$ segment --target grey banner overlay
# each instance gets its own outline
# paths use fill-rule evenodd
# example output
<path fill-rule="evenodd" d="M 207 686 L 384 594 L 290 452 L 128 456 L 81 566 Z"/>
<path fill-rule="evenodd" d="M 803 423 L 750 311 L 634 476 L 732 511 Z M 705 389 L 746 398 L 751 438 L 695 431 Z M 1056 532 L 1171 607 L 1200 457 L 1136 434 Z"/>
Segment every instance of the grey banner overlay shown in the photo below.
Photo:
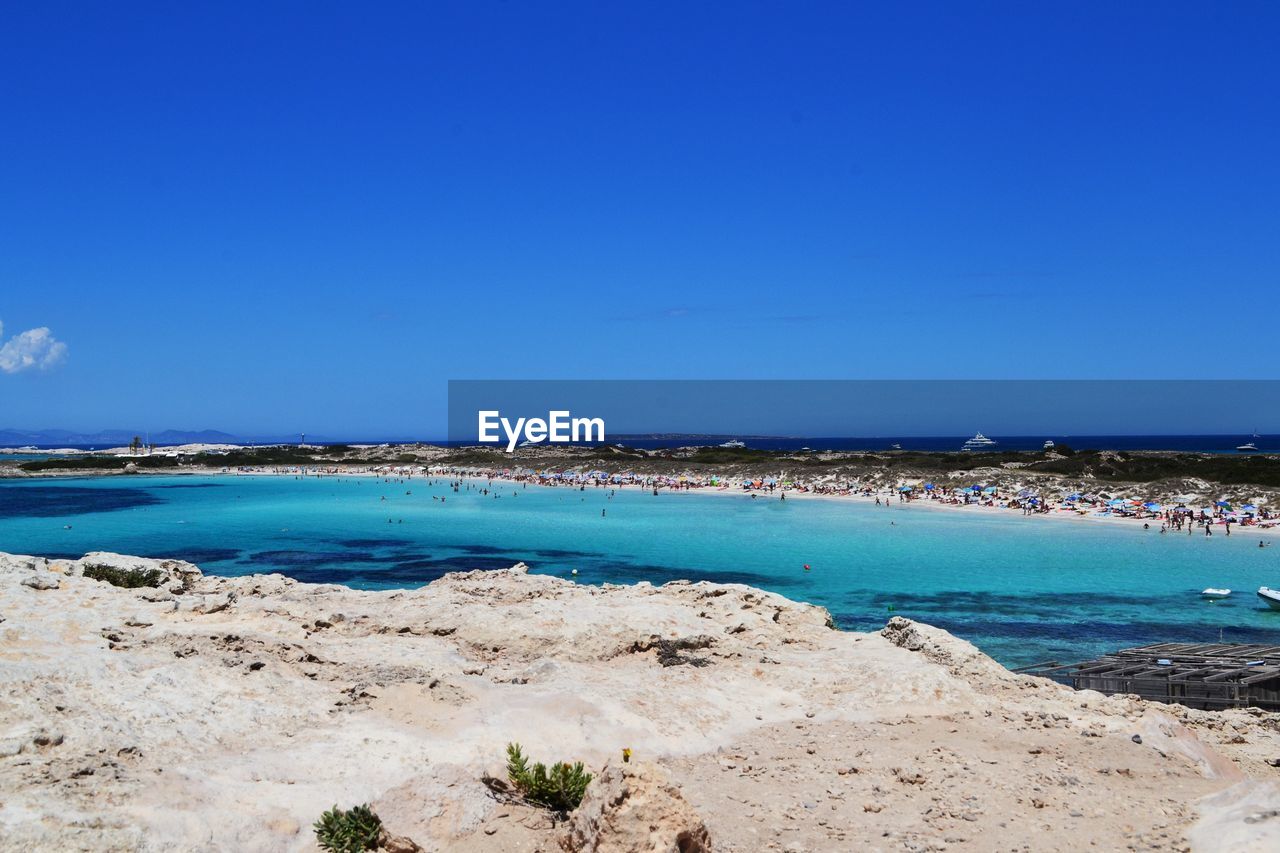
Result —
<path fill-rule="evenodd" d="M 1016 435 L 1051 434 L 1170 435 L 1280 433 L 1280 380 L 454 380 L 449 382 L 448 440 L 452 443 L 478 443 L 478 411 L 496 411 L 506 418 L 547 418 L 550 411 L 568 411 L 575 417 L 604 419 L 607 442 L 616 436 L 670 434 L 793 436 L 917 436 L 983 433 Z"/>

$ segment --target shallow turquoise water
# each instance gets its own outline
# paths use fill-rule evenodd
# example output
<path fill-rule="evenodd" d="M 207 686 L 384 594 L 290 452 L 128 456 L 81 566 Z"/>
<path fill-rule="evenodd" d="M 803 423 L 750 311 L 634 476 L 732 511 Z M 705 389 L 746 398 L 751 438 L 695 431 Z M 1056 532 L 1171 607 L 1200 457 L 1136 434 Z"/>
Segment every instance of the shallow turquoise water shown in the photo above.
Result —
<path fill-rule="evenodd" d="M 1253 594 L 1259 585 L 1280 586 L 1280 548 L 1258 549 L 1258 535 L 1164 535 L 1131 527 L 970 512 L 817 500 L 748 499 L 739 496 L 660 494 L 628 488 L 609 498 L 610 490 L 497 486 L 498 498 L 417 479 L 390 483 L 368 478 L 138 477 L 0 482 L 0 551 L 78 556 L 88 550 L 185 557 L 210 572 L 226 574 L 277 571 L 308 581 L 345 583 L 362 588 L 412 587 L 454 570 L 500 568 L 522 559 L 538 571 L 566 575 L 576 567 L 580 583 L 662 581 L 681 578 L 748 583 L 829 608 L 843 628 L 874 629 L 894 614 L 919 618 L 963 636 L 1009 666 L 1053 659 L 1068 661 L 1127 646 L 1162 641 L 1280 642 L 1280 612 L 1269 611 Z M 1205 586 L 1225 586 L 1237 591 L 1228 601 L 1210 604 L 1197 596 Z"/>

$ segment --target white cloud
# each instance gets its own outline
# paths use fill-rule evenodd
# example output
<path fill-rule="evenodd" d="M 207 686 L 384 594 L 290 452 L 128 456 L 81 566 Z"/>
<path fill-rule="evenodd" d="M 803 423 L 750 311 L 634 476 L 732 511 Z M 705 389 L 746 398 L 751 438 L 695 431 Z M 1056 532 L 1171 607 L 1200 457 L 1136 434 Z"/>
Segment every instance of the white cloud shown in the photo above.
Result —
<path fill-rule="evenodd" d="M 30 369 L 46 369 L 54 366 L 65 358 L 67 351 L 66 345 L 55 338 L 47 327 L 40 327 L 22 332 L 6 341 L 0 347 L 0 371 L 11 374 Z M 3 341 L 3 325 L 0 323 L 0 341 Z"/>

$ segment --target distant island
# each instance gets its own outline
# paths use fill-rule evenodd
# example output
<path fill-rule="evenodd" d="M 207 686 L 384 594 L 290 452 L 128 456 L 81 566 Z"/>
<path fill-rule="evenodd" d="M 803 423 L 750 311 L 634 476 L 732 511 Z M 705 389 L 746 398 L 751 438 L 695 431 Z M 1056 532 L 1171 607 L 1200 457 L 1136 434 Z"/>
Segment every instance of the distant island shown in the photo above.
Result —
<path fill-rule="evenodd" d="M 222 444 L 235 443 L 253 443 L 235 435 L 213 429 L 197 430 L 166 430 L 152 434 L 140 430 L 108 429 L 90 433 L 59 429 L 30 430 L 0 429 L 0 446 L 29 446 L 42 447 L 65 446 L 102 446 L 127 445 L 136 437 L 141 437 L 148 443 L 160 446 L 196 443 Z"/>

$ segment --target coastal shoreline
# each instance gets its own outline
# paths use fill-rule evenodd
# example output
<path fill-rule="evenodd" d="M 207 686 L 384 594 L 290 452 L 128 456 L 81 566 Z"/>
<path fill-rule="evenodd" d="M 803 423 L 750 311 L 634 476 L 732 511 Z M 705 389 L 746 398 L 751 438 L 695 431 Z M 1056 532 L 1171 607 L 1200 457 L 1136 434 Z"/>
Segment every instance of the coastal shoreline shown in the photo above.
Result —
<path fill-rule="evenodd" d="M 998 518 L 1021 518 L 1031 521 L 1067 521 L 1099 523 L 1139 529 L 1146 522 L 1158 534 L 1157 520 L 1058 508 L 1051 511 L 1024 514 L 1016 508 L 983 505 L 979 503 L 957 504 L 925 499 L 899 501 L 896 489 L 887 488 L 869 496 L 860 494 L 837 494 L 790 489 L 773 493 L 751 492 L 738 487 L 712 487 L 680 488 L 661 486 L 659 495 L 711 495 L 762 500 L 779 500 L 784 493 L 787 500 L 822 500 L 874 506 L 878 497 L 883 505 L 895 509 L 919 509 L 973 513 Z M 206 467 L 147 470 L 126 473 L 102 470 L 76 471 L 47 471 L 4 479 L 22 480 L 45 479 L 57 480 L 132 477 L 200 476 L 221 477 L 301 477 L 317 478 L 344 477 L 374 479 L 445 479 L 487 484 L 492 482 L 546 489 L 569 489 L 574 488 L 499 476 L 483 476 L 445 470 L 433 472 L 360 470 L 322 471 L 276 470 L 265 468 L 245 471 Z M 1233 534 L 1222 538 L 1248 538 L 1249 532 L 1258 531 L 1264 539 L 1280 532 L 1280 520 L 1271 519 L 1256 525 L 1237 526 Z M 646 491 L 648 487 L 633 483 L 586 487 L 593 490 L 618 489 L 629 493 Z M 1181 531 L 1170 531 L 1169 535 L 1189 535 Z"/>

